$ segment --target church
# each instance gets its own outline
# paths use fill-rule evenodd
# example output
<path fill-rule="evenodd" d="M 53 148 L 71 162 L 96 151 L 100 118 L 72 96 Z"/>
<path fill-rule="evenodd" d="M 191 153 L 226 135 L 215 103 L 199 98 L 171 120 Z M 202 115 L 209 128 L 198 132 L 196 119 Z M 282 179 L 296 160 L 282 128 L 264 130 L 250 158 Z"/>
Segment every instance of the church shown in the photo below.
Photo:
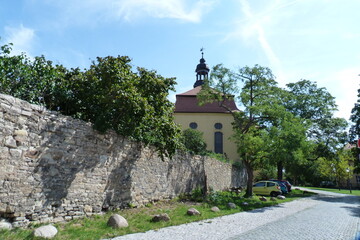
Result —
<path fill-rule="evenodd" d="M 229 139 L 233 134 L 232 121 L 233 123 L 233 117 L 230 112 L 219 106 L 217 102 L 210 103 L 200 106 L 198 103 L 197 94 L 200 92 L 205 80 L 209 78 L 209 73 L 210 69 L 205 60 L 202 53 L 202 57 L 196 68 L 196 79 L 192 89 L 183 93 L 176 95 L 176 98 L 174 114 L 175 122 L 181 126 L 182 130 L 189 128 L 195 129 L 203 133 L 204 139 L 207 145 L 207 150 L 217 153 L 222 154 L 230 160 L 234 162 L 240 161 L 237 153 L 237 149 L 235 143 Z M 239 111 L 234 101 L 230 101 L 226 104 L 232 110 Z"/>

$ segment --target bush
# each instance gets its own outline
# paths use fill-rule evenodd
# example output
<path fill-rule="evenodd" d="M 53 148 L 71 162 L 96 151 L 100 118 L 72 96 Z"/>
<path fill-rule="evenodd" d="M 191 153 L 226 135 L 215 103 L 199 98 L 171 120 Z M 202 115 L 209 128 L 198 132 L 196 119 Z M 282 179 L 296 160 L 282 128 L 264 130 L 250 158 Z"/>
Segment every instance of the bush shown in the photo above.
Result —
<path fill-rule="evenodd" d="M 180 146 L 181 129 L 173 122 L 173 111 L 174 105 L 167 98 L 170 90 L 175 90 L 175 78 L 165 78 L 159 75 L 154 71 L 149 71 L 143 68 L 138 68 L 134 71 L 129 57 L 125 56 L 98 58 L 91 65 L 89 69 L 82 70 L 78 68 L 69 70 L 61 65 L 55 65 L 50 61 L 46 60 L 44 56 L 36 57 L 32 60 L 24 54 L 16 56 L 11 56 L 11 44 L 0 47 L 0 92 L 11 95 L 29 102 L 42 105 L 51 110 L 59 111 L 63 114 L 93 123 L 94 128 L 101 132 L 112 130 L 120 135 L 129 137 L 134 140 L 155 146 L 160 153 L 171 156 Z"/>
<path fill-rule="evenodd" d="M 206 153 L 206 147 L 207 147 L 206 143 L 203 138 L 203 133 L 197 130 L 188 128 L 182 132 L 182 142 L 186 149 L 193 154 L 205 155 Z"/>

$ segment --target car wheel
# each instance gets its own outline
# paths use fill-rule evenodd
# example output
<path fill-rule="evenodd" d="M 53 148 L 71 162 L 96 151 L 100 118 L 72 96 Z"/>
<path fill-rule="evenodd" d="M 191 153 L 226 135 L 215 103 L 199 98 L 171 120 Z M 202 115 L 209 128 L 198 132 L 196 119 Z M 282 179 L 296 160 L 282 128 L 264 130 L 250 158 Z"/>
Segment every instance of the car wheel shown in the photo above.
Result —
<path fill-rule="evenodd" d="M 276 197 L 278 194 L 275 192 L 271 192 L 270 195 L 272 197 Z"/>

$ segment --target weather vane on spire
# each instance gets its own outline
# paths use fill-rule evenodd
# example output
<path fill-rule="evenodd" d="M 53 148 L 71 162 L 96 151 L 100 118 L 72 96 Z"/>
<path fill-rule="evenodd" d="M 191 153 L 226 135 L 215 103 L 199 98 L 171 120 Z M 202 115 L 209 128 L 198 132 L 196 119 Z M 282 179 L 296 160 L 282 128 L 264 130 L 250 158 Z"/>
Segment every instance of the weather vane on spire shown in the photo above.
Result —
<path fill-rule="evenodd" d="M 200 50 L 201 51 L 202 57 L 203 59 L 203 57 L 204 51 L 203 53 L 204 49 L 202 46 Z"/>

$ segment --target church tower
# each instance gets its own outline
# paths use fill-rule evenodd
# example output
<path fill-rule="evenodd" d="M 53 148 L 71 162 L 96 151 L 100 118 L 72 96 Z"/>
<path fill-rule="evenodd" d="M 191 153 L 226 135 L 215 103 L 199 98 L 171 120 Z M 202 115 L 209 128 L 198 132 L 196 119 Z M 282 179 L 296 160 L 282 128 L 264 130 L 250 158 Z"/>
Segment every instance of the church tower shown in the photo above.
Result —
<path fill-rule="evenodd" d="M 235 143 L 229 140 L 233 133 L 232 122 L 234 121 L 230 112 L 220 106 L 218 102 L 208 103 L 200 106 L 196 95 L 201 91 L 204 81 L 208 79 L 210 69 L 203 57 L 203 49 L 201 49 L 202 57 L 196 68 L 196 80 L 193 86 L 194 88 L 182 93 L 176 95 L 176 100 L 175 104 L 174 117 L 175 122 L 181 126 L 182 130 L 189 128 L 195 129 L 203 133 L 204 139 L 207 145 L 207 149 L 216 153 L 223 154 L 231 160 L 234 161 L 239 161 L 237 150 Z M 233 111 L 239 111 L 234 101 L 233 100 L 229 100 L 224 103 Z"/>
<path fill-rule="evenodd" d="M 206 63 L 206 62 L 203 56 L 204 52 L 203 53 L 203 48 L 201 48 L 202 59 L 201 57 L 200 62 L 197 66 L 195 71 L 196 73 L 196 81 L 193 86 L 194 88 L 198 86 L 203 85 L 205 80 L 209 79 L 208 78 L 209 71 L 210 69 Z"/>

